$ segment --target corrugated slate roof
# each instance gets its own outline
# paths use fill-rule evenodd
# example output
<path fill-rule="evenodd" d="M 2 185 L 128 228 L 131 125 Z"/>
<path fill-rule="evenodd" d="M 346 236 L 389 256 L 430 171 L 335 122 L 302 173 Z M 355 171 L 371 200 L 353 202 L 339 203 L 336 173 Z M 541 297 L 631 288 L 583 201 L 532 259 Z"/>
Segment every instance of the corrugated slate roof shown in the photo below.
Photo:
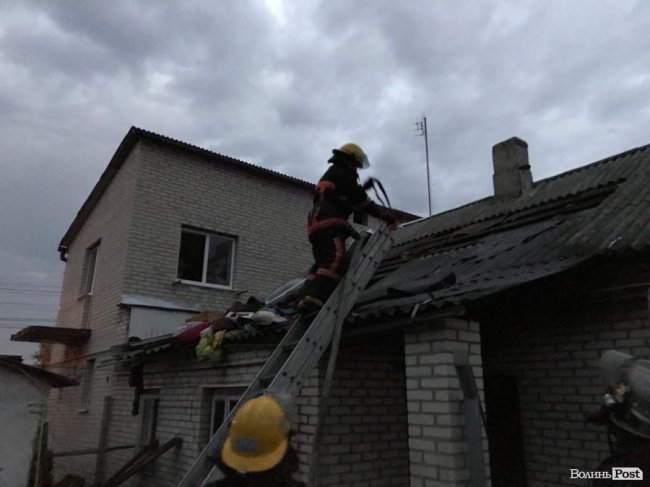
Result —
<path fill-rule="evenodd" d="M 648 250 L 650 246 L 650 146 L 644 146 L 535 183 L 531 192 L 510 200 L 486 198 L 453 210 L 405 225 L 395 233 L 395 244 L 376 273 L 374 282 L 360 297 L 354 315 L 358 318 L 398 313 L 409 313 L 416 307 L 457 305 L 572 268 L 590 258 L 604 253 Z"/>
<path fill-rule="evenodd" d="M 112 365 L 116 363 L 127 362 L 139 356 L 145 356 L 154 355 L 169 350 L 193 350 L 199 342 L 188 344 L 182 344 L 178 343 L 173 340 L 173 335 L 172 333 L 148 339 L 135 341 L 131 343 L 118 345 L 112 348 L 112 357 L 102 362 L 102 366 Z M 227 333 L 224 338 L 222 346 L 224 349 L 231 345 L 244 343 L 249 344 L 254 343 L 258 339 L 263 340 L 259 343 L 265 343 L 264 340 L 274 340 L 285 333 L 290 325 L 290 322 L 253 327 L 255 326 L 241 326 L 232 330 L 239 333 Z"/>

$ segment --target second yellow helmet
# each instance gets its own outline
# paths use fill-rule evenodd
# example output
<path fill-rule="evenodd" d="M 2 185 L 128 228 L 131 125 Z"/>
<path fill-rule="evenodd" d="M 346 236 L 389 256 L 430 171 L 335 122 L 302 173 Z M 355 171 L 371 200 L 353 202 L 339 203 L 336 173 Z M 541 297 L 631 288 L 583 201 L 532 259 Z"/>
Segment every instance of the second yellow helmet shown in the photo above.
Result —
<path fill-rule="evenodd" d="M 234 469 L 245 472 L 259 472 L 271 469 L 280 462 L 286 452 L 288 445 L 288 434 L 290 427 L 289 421 L 282 407 L 272 396 L 264 395 L 249 400 L 238 409 L 233 419 L 228 436 L 222 448 L 222 458 L 225 464 Z"/>

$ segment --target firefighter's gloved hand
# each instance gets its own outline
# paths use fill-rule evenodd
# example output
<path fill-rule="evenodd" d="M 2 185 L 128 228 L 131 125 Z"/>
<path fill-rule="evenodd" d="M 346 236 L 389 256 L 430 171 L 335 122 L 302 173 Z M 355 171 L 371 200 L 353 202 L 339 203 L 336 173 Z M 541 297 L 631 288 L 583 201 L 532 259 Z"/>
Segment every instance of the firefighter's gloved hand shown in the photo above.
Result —
<path fill-rule="evenodd" d="M 369 189 L 373 187 L 375 180 L 376 179 L 372 177 L 368 177 L 368 178 L 362 185 L 363 189 L 367 191 Z"/>
<path fill-rule="evenodd" d="M 388 224 L 389 228 L 393 230 L 397 228 L 401 222 L 398 217 L 396 213 L 392 210 L 388 209 L 384 209 L 381 216 L 382 220 Z"/>
<path fill-rule="evenodd" d="M 584 415 L 585 422 L 593 423 L 600 425 L 607 425 L 607 412 L 604 407 L 599 409 L 592 412 Z"/>
<path fill-rule="evenodd" d="M 358 240 L 362 237 L 361 236 L 357 230 L 349 223 L 347 223 L 347 228 L 349 236 L 353 238 L 354 240 Z"/>

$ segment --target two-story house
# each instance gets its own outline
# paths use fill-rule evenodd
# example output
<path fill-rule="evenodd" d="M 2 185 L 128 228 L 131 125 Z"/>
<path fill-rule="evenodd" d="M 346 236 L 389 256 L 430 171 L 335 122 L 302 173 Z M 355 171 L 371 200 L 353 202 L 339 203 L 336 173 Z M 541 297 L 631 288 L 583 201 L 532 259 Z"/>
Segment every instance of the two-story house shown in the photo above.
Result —
<path fill-rule="evenodd" d="M 304 274 L 312 260 L 305 233 L 306 215 L 311 206 L 312 184 L 133 127 L 122 141 L 108 165 L 59 244 L 60 256 L 66 263 L 57 329 L 33 327 L 23 330 L 22 338 L 53 343 L 48 369 L 80 378 L 81 386 L 52 394 L 48 412 L 53 453 L 124 445 L 132 447 L 116 451 L 114 463 L 110 453 L 55 457 L 55 472 L 76 474 L 90 482 L 118 468 L 147 437 L 146 412 L 131 416 L 132 393 L 128 383 L 128 369 L 109 361 L 115 356 L 111 349 L 139 338 L 143 340 L 174 332 L 188 316 L 204 309 L 225 311 L 240 295 L 263 296 L 287 280 Z M 160 414 L 176 414 L 179 427 L 193 415 L 193 405 L 180 398 L 178 403 L 159 406 Z M 141 407 L 150 407 L 152 402 L 146 399 L 162 391 L 148 388 Z M 130 394 L 124 405 L 114 398 L 124 389 Z"/>

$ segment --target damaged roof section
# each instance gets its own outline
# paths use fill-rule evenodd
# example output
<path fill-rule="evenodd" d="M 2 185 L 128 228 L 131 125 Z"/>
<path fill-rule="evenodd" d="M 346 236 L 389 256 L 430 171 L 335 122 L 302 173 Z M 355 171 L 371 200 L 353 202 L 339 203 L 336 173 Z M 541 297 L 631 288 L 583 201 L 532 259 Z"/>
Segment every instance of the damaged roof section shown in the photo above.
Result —
<path fill-rule="evenodd" d="M 438 215 L 405 225 L 395 233 L 395 244 L 378 269 L 373 282 L 360 297 L 352 318 L 357 319 L 415 312 L 430 307 L 440 307 L 463 304 L 488 295 L 570 269 L 595 256 L 611 253 L 647 250 L 650 246 L 650 146 L 644 146 L 563 174 L 534 183 L 530 190 L 510 199 L 490 197 Z"/>
<path fill-rule="evenodd" d="M 568 225 L 567 221 L 555 220 L 537 223 L 521 228 L 485 236 L 471 243 L 456 248 L 437 251 L 408 260 L 364 292 L 360 298 L 355 313 L 364 317 L 369 314 L 377 317 L 387 311 L 409 313 L 419 303 L 422 309 L 431 306 L 440 307 L 450 305 L 458 305 L 486 295 L 548 276 L 575 266 L 587 258 L 579 255 L 564 255 L 552 244 Z"/>
<path fill-rule="evenodd" d="M 109 366 L 118 363 L 124 363 L 140 357 L 150 356 L 170 350 L 181 350 L 192 351 L 196 349 L 197 342 L 183 344 L 175 340 L 173 332 L 160 336 L 142 340 L 132 339 L 129 343 L 112 346 L 110 357 L 102 361 L 101 366 Z M 255 328 L 251 326 L 241 326 L 230 331 L 236 331 L 236 333 L 226 333 L 222 343 L 222 348 L 227 349 L 230 345 L 239 344 L 245 344 L 249 345 L 275 343 L 286 331 L 292 322 L 273 324 Z"/>

